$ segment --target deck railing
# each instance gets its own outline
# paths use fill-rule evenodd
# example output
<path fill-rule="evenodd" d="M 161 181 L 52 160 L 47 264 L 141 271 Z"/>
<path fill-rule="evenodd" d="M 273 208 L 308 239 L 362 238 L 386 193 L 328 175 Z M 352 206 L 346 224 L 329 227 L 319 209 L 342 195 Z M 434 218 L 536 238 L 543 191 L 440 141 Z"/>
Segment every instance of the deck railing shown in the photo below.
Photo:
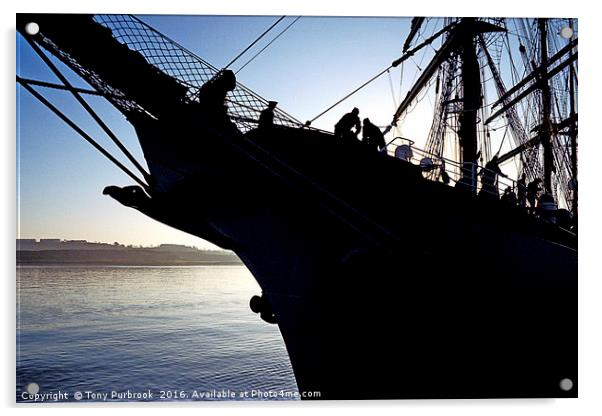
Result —
<path fill-rule="evenodd" d="M 386 146 L 382 151 L 390 155 L 419 166 L 425 178 L 434 181 L 445 182 L 445 174 L 449 179 L 447 184 L 454 187 L 456 183 L 461 182 L 474 192 L 483 192 L 500 197 L 508 187 L 516 194 L 518 193 L 517 182 L 509 178 L 498 174 L 484 167 L 474 163 L 460 163 L 456 161 L 430 153 L 414 146 L 414 141 L 401 137 L 394 137 Z M 495 186 L 497 192 L 487 189 L 483 189 L 482 182 L 478 178 L 483 176 L 484 172 L 488 172 L 494 177 L 496 177 Z"/>

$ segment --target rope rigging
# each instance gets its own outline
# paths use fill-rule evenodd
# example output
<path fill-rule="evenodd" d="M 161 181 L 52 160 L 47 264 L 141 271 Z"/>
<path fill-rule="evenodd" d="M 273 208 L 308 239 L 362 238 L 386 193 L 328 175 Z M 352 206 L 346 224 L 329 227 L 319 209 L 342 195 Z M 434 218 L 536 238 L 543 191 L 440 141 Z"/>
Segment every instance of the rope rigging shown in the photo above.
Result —
<path fill-rule="evenodd" d="M 377 79 L 384 74 L 389 72 L 393 68 L 403 64 L 406 60 L 411 59 L 421 72 L 422 70 L 420 66 L 426 54 L 426 48 L 423 52 L 420 64 L 416 63 L 413 57 L 416 52 L 424 48 L 432 43 L 441 35 L 449 30 L 454 24 L 445 27 L 432 35 L 421 43 L 410 50 L 407 50 L 400 58 L 396 59 L 393 63 L 373 77 L 345 96 L 322 112 L 310 120 L 305 123 L 306 127 L 322 116 L 365 87 Z"/>
<path fill-rule="evenodd" d="M 28 83 L 23 79 L 17 76 L 17 82 L 36 98 L 83 138 L 108 159 L 145 189 L 149 189 L 148 185 L 143 180 L 139 178 L 124 165 L 112 155 L 90 136 L 65 115 L 55 106 L 51 103 L 39 93 Z"/>
<path fill-rule="evenodd" d="M 396 100 L 394 88 L 392 78 L 390 72 L 391 71 L 387 71 L 389 84 L 392 97 L 393 104 L 394 106 L 394 110 L 396 109 L 398 105 Z"/>
<path fill-rule="evenodd" d="M 279 22 L 283 20 L 286 16 L 281 16 L 280 18 L 267 29 L 249 45 L 242 51 L 231 61 L 223 68 L 227 69 L 252 47 L 262 38 L 274 28 Z"/>
<path fill-rule="evenodd" d="M 334 108 L 353 95 L 363 88 L 371 83 L 390 70 L 393 66 L 392 64 L 385 69 L 361 85 L 350 93 L 345 96 L 313 118 L 305 123 L 305 126 L 308 126 L 316 120 Z"/>
<path fill-rule="evenodd" d="M 234 73 L 237 74 L 249 64 L 271 45 L 282 35 L 302 17 L 303 16 L 298 16 L 287 26 L 277 35 L 265 46 L 251 58 Z"/>
<path fill-rule="evenodd" d="M 70 92 L 77 101 L 128 159 L 138 170 L 146 181 L 150 180 L 150 176 L 142 166 L 101 118 L 83 98 L 79 93 L 88 91 L 75 88 L 68 80 L 59 69 L 30 37 L 26 36 L 27 41 L 31 47 L 56 77 L 61 81 L 62 85 L 57 86 L 49 83 L 36 83 L 40 86 L 65 89 Z M 141 179 L 132 172 L 86 133 L 57 108 L 33 88 L 27 80 L 17 76 L 17 82 L 21 85 L 38 100 L 53 112 L 81 136 L 125 173 L 138 183 L 145 189 L 148 189 L 148 185 Z"/>
<path fill-rule="evenodd" d="M 519 73 L 530 74 L 536 65 L 541 47 L 526 19 L 512 19 L 516 31 L 482 37 L 482 51 L 492 50 L 491 63 L 480 65 L 483 105 L 480 106 L 480 118 L 475 122 L 482 152 L 486 160 L 492 155 L 490 136 L 500 139 L 501 133 L 493 134 L 497 130 L 504 129 L 497 155 L 504 145 L 516 147 L 534 139 L 532 127 L 540 120 L 541 98 L 535 93 L 505 112 L 505 126 L 483 126 L 492 105 L 487 96 L 495 92 L 493 86 L 498 89 L 498 99 L 510 80 L 515 84 L 520 78 Z M 115 40 L 125 42 L 131 50 L 140 54 L 148 63 L 173 78 L 188 90 L 183 96 L 185 100 L 194 101 L 193 92 L 215 73 L 215 69 L 165 37 L 154 34 L 144 27 L 142 32 L 131 30 L 129 17 L 101 17 L 94 18 L 111 29 Z M 416 109 L 415 103 L 427 98 L 433 108 L 434 116 L 426 147 L 433 154 L 442 155 L 451 151 L 445 141 L 448 134 L 457 137 L 458 113 L 468 109 L 461 106 L 462 85 L 458 79 L 459 69 L 453 57 L 438 65 L 437 80 L 430 75 L 426 82 L 421 82 L 425 87 L 413 97 L 402 118 Z M 118 90 L 103 87 L 103 79 L 91 79 L 92 90 L 77 88 L 59 76 L 63 85 L 23 79 L 17 81 L 48 107 L 47 100 L 32 91 L 33 86 L 63 89 L 71 92 L 141 173 L 147 183 L 149 178 L 145 170 L 121 144 L 117 138 L 81 98 L 80 94 L 93 94 L 103 96 L 127 112 L 136 101 L 130 96 L 121 97 Z M 390 69 L 401 65 L 399 84 L 400 103 L 404 77 L 404 61 L 413 62 L 417 68 L 407 79 L 418 76 L 427 51 L 434 50 L 432 42 L 451 27 L 451 23 L 435 34 L 426 27 L 417 34 L 416 39 L 423 42 L 411 50 L 404 52 L 400 58 L 307 122 L 308 126 L 386 73 L 393 102 L 397 108 L 396 92 Z M 239 84 L 236 89 L 228 98 L 228 114 L 243 132 L 252 128 L 265 101 Z M 567 119 L 571 110 L 568 104 L 570 85 L 577 82 L 577 63 L 559 69 L 559 76 L 548 81 L 552 98 L 551 119 L 553 125 Z M 564 196 L 569 193 L 568 184 L 572 153 L 569 149 L 567 130 L 557 129 L 550 139 L 555 149 L 552 164 L 557 170 L 553 175 L 554 185 Z M 522 149 L 519 157 L 511 156 L 515 164 L 519 159 L 529 179 L 541 176 L 542 168 L 540 146 L 534 146 Z M 237 74 L 250 64 L 297 22 L 302 16 L 289 16 L 292 20 L 264 46 L 236 70 Z M 83 130 L 75 130 L 138 183 L 144 184 L 143 180 L 130 171 L 112 156 L 107 154 Z M 235 57 L 226 67 L 230 67 L 262 39 L 268 40 L 267 34 L 288 16 L 281 16 L 258 37 Z M 556 53 L 563 48 L 565 42 L 555 37 L 552 30 L 548 31 L 549 50 Z M 300 127 L 304 124 L 283 113 L 276 113 L 278 124 Z M 428 94 L 433 82 L 436 82 L 435 106 Z M 510 51 L 520 44 L 519 53 L 513 57 Z M 507 75 L 503 78 L 493 73 L 503 69 Z M 478 60 L 482 63 L 486 52 L 479 52 Z M 413 55 L 424 47 L 421 58 Z M 136 34 L 136 38 L 129 39 L 130 32 Z M 508 52 L 507 58 L 503 51 L 504 47 Z M 79 67 L 71 65 L 77 73 Z M 56 108 L 49 107 L 55 113 Z M 42 45 L 47 48 L 53 45 Z"/>

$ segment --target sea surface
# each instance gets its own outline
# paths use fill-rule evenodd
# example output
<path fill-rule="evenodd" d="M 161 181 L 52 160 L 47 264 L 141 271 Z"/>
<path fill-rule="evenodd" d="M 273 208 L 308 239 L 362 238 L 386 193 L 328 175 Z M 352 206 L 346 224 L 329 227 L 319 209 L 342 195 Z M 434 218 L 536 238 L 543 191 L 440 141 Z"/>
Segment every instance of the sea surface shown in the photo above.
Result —
<path fill-rule="evenodd" d="M 286 350 L 277 325 L 267 324 L 249 310 L 249 298 L 261 290 L 248 270 L 240 266 L 146 267 L 81 266 L 19 266 L 17 270 L 17 340 L 16 385 L 17 401 L 83 401 L 263 400 L 297 399 L 298 392 Z"/>

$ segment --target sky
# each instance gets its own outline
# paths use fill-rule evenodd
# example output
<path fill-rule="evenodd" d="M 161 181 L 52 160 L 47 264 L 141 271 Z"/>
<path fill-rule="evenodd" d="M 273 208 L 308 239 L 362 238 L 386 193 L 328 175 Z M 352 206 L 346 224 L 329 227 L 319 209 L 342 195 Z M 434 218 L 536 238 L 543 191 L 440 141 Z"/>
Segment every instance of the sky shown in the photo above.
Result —
<path fill-rule="evenodd" d="M 60 238 L 142 245 L 173 243 L 209 248 L 215 247 L 201 239 L 158 223 L 102 194 L 106 185 L 131 185 L 132 181 L 23 89 L 17 86 L 17 152 L 18 238 Z M 402 54 L 402 47 L 409 30 L 410 18 L 374 17 L 302 17 L 291 28 L 237 75 L 238 81 L 267 99 L 278 101 L 280 108 L 302 121 L 311 119 L 386 67 Z M 223 67 L 277 20 L 279 16 L 250 17 L 242 16 L 171 16 L 141 15 L 141 19 L 218 68 Z M 354 107 L 360 108 L 360 118 L 368 117 L 379 126 L 389 125 L 396 107 L 440 44 L 439 39 L 400 67 L 395 68 L 314 122 L 312 126 L 331 131 L 339 118 Z M 106 136 L 67 92 L 43 89 L 43 93 L 114 154 L 120 153 Z M 121 114 L 99 97 L 85 97 L 139 160 L 143 159 L 134 131 Z M 424 142 L 432 120 L 433 100 L 428 93 L 425 98 L 404 121 L 397 134 L 414 139 L 419 147 Z M 21 37 L 17 34 L 17 72 L 20 76 L 54 82 L 55 78 Z M 277 27 L 231 66 L 235 72 L 297 16 L 287 16 Z M 441 19 L 434 19 L 424 29 L 418 40 L 423 40 L 441 27 Z M 67 70 L 71 82 L 82 87 L 87 85 Z"/>

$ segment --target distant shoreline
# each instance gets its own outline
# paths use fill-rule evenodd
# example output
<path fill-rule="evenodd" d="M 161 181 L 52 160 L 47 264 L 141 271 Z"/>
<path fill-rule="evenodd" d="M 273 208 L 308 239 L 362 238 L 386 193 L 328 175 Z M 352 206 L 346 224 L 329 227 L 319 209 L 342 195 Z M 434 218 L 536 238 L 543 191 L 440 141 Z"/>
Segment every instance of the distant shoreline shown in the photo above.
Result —
<path fill-rule="evenodd" d="M 229 263 L 225 262 L 217 263 L 219 262 L 209 262 L 171 263 L 116 263 L 108 262 L 104 263 L 92 262 L 17 262 L 16 264 L 17 268 L 24 266 L 25 267 L 31 267 L 35 266 L 46 267 L 73 266 L 106 267 L 170 267 L 203 266 L 244 266 L 243 262 L 233 262 Z"/>
<path fill-rule="evenodd" d="M 159 251 L 151 249 L 124 249 L 112 250 L 108 249 L 98 250 L 47 250 L 35 251 L 17 250 L 16 255 L 16 266 L 23 265 L 86 265 L 109 266 L 195 266 L 204 265 L 208 266 L 229 265 L 242 265 L 241 261 L 233 253 L 227 252 L 196 251 L 186 252 Z"/>

